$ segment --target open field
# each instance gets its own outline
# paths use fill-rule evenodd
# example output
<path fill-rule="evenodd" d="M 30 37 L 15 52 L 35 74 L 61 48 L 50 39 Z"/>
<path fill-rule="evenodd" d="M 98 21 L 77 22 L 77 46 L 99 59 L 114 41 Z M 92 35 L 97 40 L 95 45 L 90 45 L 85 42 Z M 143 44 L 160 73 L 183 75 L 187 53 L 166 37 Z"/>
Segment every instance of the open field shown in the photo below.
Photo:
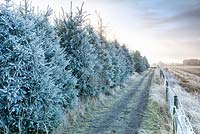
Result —
<path fill-rule="evenodd" d="M 169 66 L 169 67 L 180 70 L 193 74 L 200 76 L 200 66 Z"/>
<path fill-rule="evenodd" d="M 199 95 L 200 91 L 200 66 L 167 66 L 167 68 L 168 68 L 170 72 L 174 73 L 178 80 L 180 85 L 188 92 L 193 93 L 198 93 Z"/>

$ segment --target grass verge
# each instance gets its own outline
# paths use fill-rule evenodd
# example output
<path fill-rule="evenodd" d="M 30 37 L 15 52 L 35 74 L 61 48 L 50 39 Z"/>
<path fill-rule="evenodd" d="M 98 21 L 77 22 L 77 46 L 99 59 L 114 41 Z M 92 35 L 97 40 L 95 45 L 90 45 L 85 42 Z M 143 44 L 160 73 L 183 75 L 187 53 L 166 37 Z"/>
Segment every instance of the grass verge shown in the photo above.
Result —
<path fill-rule="evenodd" d="M 152 85 L 150 89 L 149 99 L 147 109 L 144 116 L 143 121 L 141 125 L 139 133 L 142 134 L 169 134 L 170 132 L 170 128 L 168 122 L 169 122 L 167 110 L 165 99 L 165 92 L 164 87 L 159 83 L 161 83 L 159 77 L 159 72 L 157 69 L 153 78 Z"/>

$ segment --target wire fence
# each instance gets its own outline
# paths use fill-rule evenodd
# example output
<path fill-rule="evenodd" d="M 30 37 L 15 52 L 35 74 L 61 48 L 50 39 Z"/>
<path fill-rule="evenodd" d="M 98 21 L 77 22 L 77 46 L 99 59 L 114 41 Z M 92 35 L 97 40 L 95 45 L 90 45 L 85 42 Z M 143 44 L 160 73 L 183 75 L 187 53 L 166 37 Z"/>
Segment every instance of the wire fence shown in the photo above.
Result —
<path fill-rule="evenodd" d="M 168 110 L 170 122 L 170 124 L 173 134 L 195 134 L 192 127 L 190 122 L 184 111 L 182 104 L 178 97 L 178 95 L 170 85 L 164 69 L 161 67 L 159 67 L 160 71 L 160 77 L 161 79 L 164 83 L 165 88 L 166 92 L 166 99 Z"/>

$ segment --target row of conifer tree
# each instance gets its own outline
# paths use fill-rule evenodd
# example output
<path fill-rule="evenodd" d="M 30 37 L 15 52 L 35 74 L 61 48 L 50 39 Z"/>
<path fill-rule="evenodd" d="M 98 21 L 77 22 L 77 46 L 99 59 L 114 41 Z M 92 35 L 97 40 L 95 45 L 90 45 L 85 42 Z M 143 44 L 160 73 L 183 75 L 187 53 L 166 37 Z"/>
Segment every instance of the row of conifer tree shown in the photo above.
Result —
<path fill-rule="evenodd" d="M 101 19 L 99 19 L 99 28 L 95 29 L 87 20 L 87 16 L 83 11 L 82 7 L 75 12 L 63 13 L 62 17 L 56 18 L 53 24 L 49 21 L 52 11 L 49 7 L 46 12 L 42 11 L 35 11 L 26 0 L 23 5 L 14 6 L 7 1 L 0 5 L 0 133 L 53 133 L 55 129 L 63 119 L 65 114 L 71 109 L 79 107 L 82 98 L 87 97 L 97 97 L 120 85 L 136 72 L 141 73 L 149 67 L 147 59 L 141 56 L 139 51 L 129 51 L 125 45 L 121 45 L 117 40 L 111 41 L 106 39 L 104 30 Z"/>

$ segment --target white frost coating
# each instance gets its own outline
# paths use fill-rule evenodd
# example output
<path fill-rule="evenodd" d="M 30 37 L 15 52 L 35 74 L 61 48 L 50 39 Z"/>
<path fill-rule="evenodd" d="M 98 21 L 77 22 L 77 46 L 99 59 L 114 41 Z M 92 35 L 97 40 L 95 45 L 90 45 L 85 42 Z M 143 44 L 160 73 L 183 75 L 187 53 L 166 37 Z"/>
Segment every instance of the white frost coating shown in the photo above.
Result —
<path fill-rule="evenodd" d="M 181 87 L 177 85 L 177 87 L 175 89 L 177 93 L 178 95 L 179 93 L 179 98 L 182 103 L 182 106 L 186 114 L 189 118 L 189 119 L 191 122 L 195 132 L 198 133 L 200 133 L 200 108 L 198 100 L 198 96 L 194 95 L 192 95 L 183 90 Z"/>

